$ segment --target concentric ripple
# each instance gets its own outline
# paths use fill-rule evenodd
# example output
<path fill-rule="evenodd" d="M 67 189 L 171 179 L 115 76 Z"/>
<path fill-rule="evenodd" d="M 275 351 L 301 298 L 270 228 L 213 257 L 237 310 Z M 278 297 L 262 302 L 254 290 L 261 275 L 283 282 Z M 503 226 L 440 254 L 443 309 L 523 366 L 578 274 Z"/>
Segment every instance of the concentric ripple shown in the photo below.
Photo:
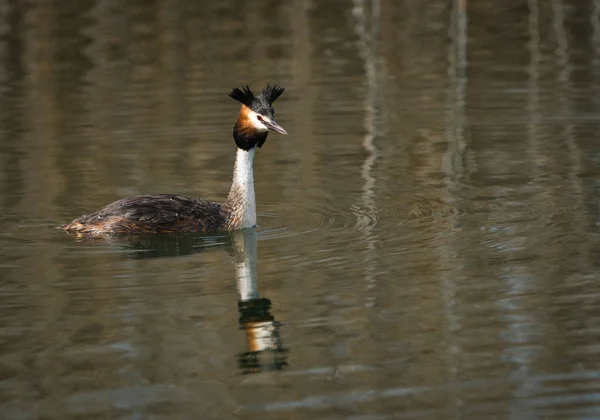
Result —
<path fill-rule="evenodd" d="M 273 210 L 258 214 L 260 235 L 262 240 L 278 239 L 326 231 L 334 232 L 363 233 L 374 230 L 379 223 L 384 220 L 389 225 L 398 225 L 410 221 L 420 221 L 435 223 L 457 214 L 457 210 L 450 204 L 434 200 L 421 199 L 397 205 L 391 201 L 387 201 L 387 205 L 380 207 L 374 203 L 365 203 L 359 202 L 346 206 L 335 207 L 327 204 L 309 205 L 286 205 L 266 203 L 262 206 Z"/>

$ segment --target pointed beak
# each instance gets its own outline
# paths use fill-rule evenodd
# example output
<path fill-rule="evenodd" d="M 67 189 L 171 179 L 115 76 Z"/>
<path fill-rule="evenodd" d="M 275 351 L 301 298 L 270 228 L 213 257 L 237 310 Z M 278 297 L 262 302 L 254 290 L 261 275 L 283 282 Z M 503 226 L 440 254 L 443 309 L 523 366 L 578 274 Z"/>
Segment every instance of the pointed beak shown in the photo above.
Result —
<path fill-rule="evenodd" d="M 263 122 L 267 127 L 269 129 L 273 131 L 277 132 L 281 134 L 287 135 L 288 133 L 279 125 L 273 120 L 269 121 L 263 121 Z"/>

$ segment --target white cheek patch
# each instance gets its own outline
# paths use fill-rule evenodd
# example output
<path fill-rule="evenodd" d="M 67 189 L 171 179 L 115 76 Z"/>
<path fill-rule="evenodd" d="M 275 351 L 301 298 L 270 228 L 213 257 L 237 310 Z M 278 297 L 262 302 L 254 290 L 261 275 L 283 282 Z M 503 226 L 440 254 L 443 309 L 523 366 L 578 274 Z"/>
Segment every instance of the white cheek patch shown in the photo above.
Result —
<path fill-rule="evenodd" d="M 257 130 L 262 132 L 267 131 L 268 131 L 268 128 L 258 119 L 258 115 L 255 111 L 251 111 L 248 113 L 248 117 L 253 127 Z M 260 116 L 265 120 L 269 121 L 266 117 Z"/>

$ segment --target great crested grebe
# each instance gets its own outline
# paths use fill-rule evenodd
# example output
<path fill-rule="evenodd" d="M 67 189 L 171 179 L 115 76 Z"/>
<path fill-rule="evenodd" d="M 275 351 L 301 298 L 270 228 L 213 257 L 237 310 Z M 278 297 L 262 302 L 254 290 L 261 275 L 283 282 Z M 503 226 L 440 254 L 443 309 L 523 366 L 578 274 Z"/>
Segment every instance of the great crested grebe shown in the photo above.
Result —
<path fill-rule="evenodd" d="M 288 133 L 275 122 L 272 104 L 283 92 L 284 88 L 280 86 L 267 84 L 266 88 L 259 94 L 255 96 L 248 86 L 233 89 L 228 96 L 242 103 L 241 109 L 233 130 L 233 135 L 237 148 L 232 185 L 227 199 L 221 204 L 183 196 L 167 194 L 149 195 L 123 198 L 108 205 L 91 214 L 82 216 L 61 228 L 70 232 L 93 235 L 128 233 L 149 233 L 200 232 L 243 229 L 256 226 L 256 210 L 253 173 L 253 160 L 256 149 L 262 147 L 270 130 L 283 134 Z"/>

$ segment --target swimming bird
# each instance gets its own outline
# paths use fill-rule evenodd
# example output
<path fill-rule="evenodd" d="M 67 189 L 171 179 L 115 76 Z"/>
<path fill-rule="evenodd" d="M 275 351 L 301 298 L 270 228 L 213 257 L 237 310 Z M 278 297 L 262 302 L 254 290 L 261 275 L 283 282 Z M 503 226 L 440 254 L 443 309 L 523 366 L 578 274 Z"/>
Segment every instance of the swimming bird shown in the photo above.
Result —
<path fill-rule="evenodd" d="M 88 215 L 84 215 L 61 227 L 68 232 L 91 235 L 114 234 L 191 232 L 231 231 L 255 226 L 257 221 L 253 171 L 253 161 L 256 150 L 264 145 L 270 130 L 282 134 L 288 134 L 275 120 L 272 103 L 284 92 L 284 88 L 278 85 L 267 84 L 266 88 L 256 96 L 248 86 L 233 89 L 228 96 L 242 103 L 241 108 L 233 129 L 233 137 L 237 146 L 232 185 L 226 200 L 222 203 L 206 201 L 201 199 L 169 194 L 147 195 L 127 197 L 114 202 Z"/>

